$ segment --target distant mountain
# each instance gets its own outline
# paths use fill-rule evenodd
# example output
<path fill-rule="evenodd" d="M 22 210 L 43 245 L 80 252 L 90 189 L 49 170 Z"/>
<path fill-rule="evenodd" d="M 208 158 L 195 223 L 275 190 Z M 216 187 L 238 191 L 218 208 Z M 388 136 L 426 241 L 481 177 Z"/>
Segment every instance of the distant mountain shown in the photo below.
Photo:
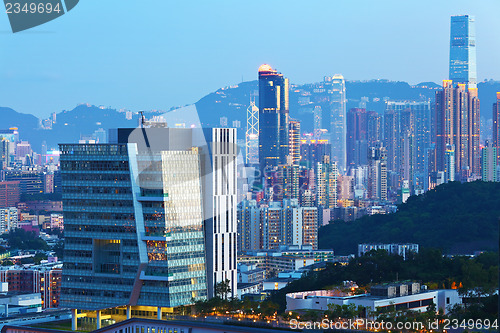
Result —
<path fill-rule="evenodd" d="M 441 185 L 430 191 L 418 196 L 411 196 L 406 203 L 399 206 L 395 214 L 366 216 L 351 223 L 337 222 L 321 228 L 319 234 L 319 248 L 332 248 L 338 254 L 357 253 L 357 245 L 361 243 L 398 243 L 407 242 L 416 243 L 423 247 L 439 248 L 448 253 L 464 254 L 479 250 L 498 250 L 500 210 L 500 183 L 476 181 L 468 183 L 453 182 Z"/>
<path fill-rule="evenodd" d="M 40 152 L 42 141 L 46 141 L 49 148 L 56 147 L 58 143 L 69 142 L 76 142 L 82 137 L 88 137 L 99 128 L 103 128 L 107 132 L 108 128 L 125 127 L 135 127 L 138 123 L 138 114 L 134 115 L 132 120 L 126 120 L 124 112 L 109 108 L 103 108 L 83 103 L 72 110 L 64 110 L 56 115 L 56 123 L 52 125 L 52 129 L 42 129 L 38 118 L 28 114 L 21 114 L 9 108 L 0 108 L 0 128 L 18 127 L 21 139 L 30 141 L 34 150 Z M 239 136 L 243 140 L 246 127 L 246 111 L 252 98 L 258 94 L 258 80 L 239 83 L 238 85 L 222 88 L 205 96 L 195 103 L 203 126 L 221 126 L 221 117 L 228 117 L 228 126 L 240 127 Z M 385 108 L 385 99 L 396 100 L 434 100 L 435 93 L 441 86 L 432 82 L 425 82 L 412 86 L 405 82 L 397 82 L 385 80 L 372 80 L 370 81 L 346 81 L 346 87 L 347 109 L 358 107 L 361 103 L 366 104 L 367 109 L 383 113 Z M 290 116 L 301 121 L 302 132 L 312 132 L 313 122 L 312 111 L 314 106 L 313 102 L 304 104 L 300 99 L 304 93 L 312 93 L 314 87 L 313 83 L 302 85 L 291 85 L 290 94 Z M 496 91 L 500 91 L 500 82 L 496 81 L 479 82 L 479 96 L 481 100 L 481 117 L 491 119 L 491 105 L 495 102 Z M 153 115 L 161 115 L 161 113 L 149 112 L 146 117 Z"/>

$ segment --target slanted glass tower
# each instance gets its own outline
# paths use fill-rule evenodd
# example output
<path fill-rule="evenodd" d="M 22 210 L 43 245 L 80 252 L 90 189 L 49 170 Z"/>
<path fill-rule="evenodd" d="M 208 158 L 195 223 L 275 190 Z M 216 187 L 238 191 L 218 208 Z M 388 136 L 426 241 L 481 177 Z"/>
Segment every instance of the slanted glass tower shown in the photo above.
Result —
<path fill-rule="evenodd" d="M 137 307 L 158 307 L 159 318 L 163 308 L 170 309 L 214 296 L 214 285 L 219 282 L 229 280 L 231 289 L 230 297 L 236 296 L 236 232 L 236 129 L 131 128 L 110 131 L 110 144 L 60 144 L 65 228 L 65 243 L 61 293 L 61 307 L 91 311 L 127 307 L 127 315 Z"/>
<path fill-rule="evenodd" d="M 475 20 L 473 16 L 467 15 L 463 15 L 459 16 L 451 16 L 450 43 L 450 56 L 449 79 L 453 81 L 453 86 L 459 83 L 468 84 L 470 88 L 475 88 L 477 83 L 476 54 Z"/>

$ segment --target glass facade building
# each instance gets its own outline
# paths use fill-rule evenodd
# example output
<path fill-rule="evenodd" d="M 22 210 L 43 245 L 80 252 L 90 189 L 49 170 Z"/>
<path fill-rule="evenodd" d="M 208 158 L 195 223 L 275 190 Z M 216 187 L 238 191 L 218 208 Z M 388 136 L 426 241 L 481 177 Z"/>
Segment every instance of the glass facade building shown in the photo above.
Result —
<path fill-rule="evenodd" d="M 268 65 L 263 65 L 259 67 L 259 154 L 260 170 L 263 171 L 269 167 L 275 167 L 281 164 L 286 164 L 289 153 L 289 92 L 288 79 L 284 78 L 282 74 L 273 69 Z"/>
<path fill-rule="evenodd" d="M 110 144 L 60 144 L 65 230 L 64 264 L 62 276 L 61 307 L 85 310 L 97 310 L 123 306 L 141 306 L 174 308 L 213 296 L 215 283 L 229 279 L 232 292 L 236 294 L 236 171 L 235 164 L 237 149 L 229 144 L 236 141 L 236 129 L 192 129 L 140 128 L 110 130 Z"/>
<path fill-rule="evenodd" d="M 332 161 L 337 163 L 339 169 L 342 173 L 346 172 L 347 165 L 346 158 L 347 160 L 346 130 L 347 126 L 346 121 L 346 102 L 345 81 L 343 75 L 337 74 L 331 77 L 325 77 L 325 86 L 329 99 L 330 113 L 329 117 L 330 123 L 328 128 L 330 133 L 331 153 L 331 157 Z"/>
<path fill-rule="evenodd" d="M 450 43 L 450 56 L 449 79 L 453 81 L 453 86 L 458 83 L 469 84 L 469 87 L 475 88 L 477 83 L 476 54 L 475 20 L 473 16 L 467 15 L 463 15 L 459 16 L 451 16 Z"/>

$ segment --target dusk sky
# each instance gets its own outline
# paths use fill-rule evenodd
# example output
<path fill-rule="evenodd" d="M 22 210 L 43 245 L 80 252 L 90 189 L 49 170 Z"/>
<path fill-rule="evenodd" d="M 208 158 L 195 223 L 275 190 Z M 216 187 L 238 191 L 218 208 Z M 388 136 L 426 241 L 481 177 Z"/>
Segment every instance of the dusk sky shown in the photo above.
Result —
<path fill-rule="evenodd" d="M 500 80 L 500 0 L 460 1 L 355 0 L 301 1 L 253 1 L 82 0 L 71 12 L 51 22 L 24 32 L 12 34 L 6 13 L 0 14 L 0 105 L 41 117 L 85 103 L 137 110 L 162 109 L 193 103 L 205 95 L 222 87 L 256 79 L 259 64 L 268 63 L 290 78 L 291 83 L 319 82 L 324 75 L 343 74 L 347 80 L 385 79 L 406 81 L 412 84 L 427 81 L 439 83 L 448 77 L 450 15 L 468 14 L 476 16 L 478 80 L 491 79 Z"/>

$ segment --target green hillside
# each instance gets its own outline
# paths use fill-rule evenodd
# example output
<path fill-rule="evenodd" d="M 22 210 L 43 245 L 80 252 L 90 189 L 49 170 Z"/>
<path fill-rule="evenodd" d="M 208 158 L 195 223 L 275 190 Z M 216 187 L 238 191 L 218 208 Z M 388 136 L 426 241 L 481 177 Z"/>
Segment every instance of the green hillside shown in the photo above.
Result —
<path fill-rule="evenodd" d="M 441 248 L 445 253 L 464 254 L 479 250 L 499 250 L 500 188 L 500 183 L 476 181 L 468 183 L 451 182 L 440 186 L 422 195 L 410 197 L 406 203 L 399 206 L 395 214 L 366 216 L 351 223 L 337 222 L 321 228 L 319 232 L 319 248 L 325 248 L 334 249 L 337 254 L 357 253 L 357 244 L 365 242 L 412 242 L 424 247 Z"/>

